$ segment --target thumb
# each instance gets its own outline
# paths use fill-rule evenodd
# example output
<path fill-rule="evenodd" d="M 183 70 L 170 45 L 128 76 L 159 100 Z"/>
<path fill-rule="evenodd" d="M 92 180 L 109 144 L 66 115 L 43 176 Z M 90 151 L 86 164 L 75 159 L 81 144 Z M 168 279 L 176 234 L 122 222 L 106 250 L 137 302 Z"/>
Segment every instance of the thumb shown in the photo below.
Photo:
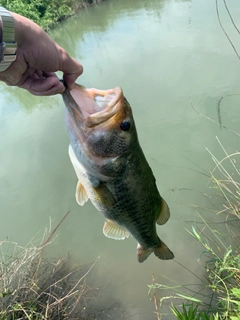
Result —
<path fill-rule="evenodd" d="M 60 63 L 60 67 L 59 70 L 63 72 L 63 78 L 64 80 L 67 84 L 70 90 L 73 89 L 74 84 L 76 80 L 83 72 L 83 66 L 76 60 L 72 58 L 66 53 L 63 58 L 62 63 Z"/>

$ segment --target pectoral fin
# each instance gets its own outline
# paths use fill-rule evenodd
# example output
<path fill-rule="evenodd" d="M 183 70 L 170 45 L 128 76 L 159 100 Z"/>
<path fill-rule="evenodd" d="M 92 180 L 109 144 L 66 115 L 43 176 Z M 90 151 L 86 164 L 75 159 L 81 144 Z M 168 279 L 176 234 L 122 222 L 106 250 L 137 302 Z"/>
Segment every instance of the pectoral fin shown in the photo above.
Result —
<path fill-rule="evenodd" d="M 97 202 L 105 206 L 111 206 L 115 204 L 116 202 L 115 198 L 114 197 L 107 187 L 102 183 L 100 183 L 99 186 L 95 187 L 92 186 L 92 188 L 94 192 L 94 197 Z"/>
<path fill-rule="evenodd" d="M 156 222 L 158 223 L 156 224 L 162 225 L 166 223 L 170 217 L 170 213 L 169 208 L 167 204 L 163 198 L 161 200 L 161 208 L 159 216 Z"/>
<path fill-rule="evenodd" d="M 109 238 L 117 240 L 124 240 L 124 239 L 129 237 L 129 233 L 124 229 L 111 220 L 107 220 L 104 225 L 103 230 L 104 235 Z"/>
<path fill-rule="evenodd" d="M 76 189 L 76 200 L 79 205 L 83 206 L 87 201 L 89 198 L 87 194 L 86 190 L 83 185 L 82 185 L 80 181 L 78 181 Z"/>

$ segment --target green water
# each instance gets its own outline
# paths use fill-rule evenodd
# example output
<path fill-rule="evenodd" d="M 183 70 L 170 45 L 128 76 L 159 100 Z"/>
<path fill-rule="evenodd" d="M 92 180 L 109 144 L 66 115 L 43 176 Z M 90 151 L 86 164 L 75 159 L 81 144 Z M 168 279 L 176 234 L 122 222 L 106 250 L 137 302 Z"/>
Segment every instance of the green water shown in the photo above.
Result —
<path fill-rule="evenodd" d="M 84 73 L 77 81 L 85 86 L 106 89 L 120 85 L 132 106 L 140 142 L 156 178 L 160 192 L 169 204 L 172 216 L 167 224 L 158 228 L 158 233 L 175 254 L 176 260 L 201 277 L 204 275 L 204 260 L 199 259 L 203 250 L 186 231 L 198 218 L 192 204 L 209 207 L 209 201 L 201 194 L 209 193 L 207 177 L 198 172 L 213 170 L 214 164 L 206 147 L 220 159 L 224 157 L 224 153 L 216 139 L 216 135 L 229 153 L 239 150 L 239 138 L 199 114 L 218 121 L 216 102 L 225 95 L 221 105 L 222 124 L 235 132 L 239 130 L 239 102 L 240 62 L 220 27 L 216 14 L 215 1 L 203 0 L 183 1 L 135 0 L 109 0 L 100 5 L 84 10 L 52 31 L 51 36 L 84 66 Z M 95 285 L 106 283 L 109 288 L 105 298 L 110 304 L 120 300 L 133 319 L 149 320 L 155 319 L 153 303 L 146 294 L 154 272 L 157 283 L 161 281 L 161 274 L 181 283 L 196 283 L 196 278 L 186 270 L 173 261 L 160 261 L 153 255 L 141 265 L 136 262 L 136 242 L 133 238 L 123 241 L 116 241 L 105 238 L 102 233 L 104 219 L 89 202 L 82 208 L 76 204 L 74 193 L 77 180 L 68 156 L 68 138 L 64 123 L 64 106 L 60 96 L 39 98 L 32 96 L 25 91 L 0 84 L 0 240 L 7 238 L 24 246 L 33 238 L 40 239 L 46 226 L 53 229 L 67 211 L 72 211 L 61 226 L 50 250 L 52 256 L 65 256 L 69 251 L 77 262 L 84 263 L 98 260 L 95 270 Z M 223 3 L 219 1 L 221 21 L 236 48 L 240 53 L 240 36 L 232 24 Z M 233 0 L 228 2 L 235 21 L 239 26 L 240 7 L 237 0 Z"/>

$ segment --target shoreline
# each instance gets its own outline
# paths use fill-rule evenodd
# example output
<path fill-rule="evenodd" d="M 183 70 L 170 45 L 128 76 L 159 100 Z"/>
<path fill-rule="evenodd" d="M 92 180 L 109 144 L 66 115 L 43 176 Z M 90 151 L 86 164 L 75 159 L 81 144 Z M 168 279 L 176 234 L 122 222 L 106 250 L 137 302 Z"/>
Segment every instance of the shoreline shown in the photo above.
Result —
<path fill-rule="evenodd" d="M 10 2 L 7 0 L 3 0 L 0 5 L 4 7 L 9 11 L 14 12 L 23 16 L 33 21 L 45 30 L 46 32 L 57 27 L 58 24 L 79 12 L 80 11 L 85 9 L 88 7 L 100 4 L 107 0 L 59 0 L 56 2 L 50 1 L 52 0 L 47 0 L 40 4 L 28 1 L 28 0 Z"/>

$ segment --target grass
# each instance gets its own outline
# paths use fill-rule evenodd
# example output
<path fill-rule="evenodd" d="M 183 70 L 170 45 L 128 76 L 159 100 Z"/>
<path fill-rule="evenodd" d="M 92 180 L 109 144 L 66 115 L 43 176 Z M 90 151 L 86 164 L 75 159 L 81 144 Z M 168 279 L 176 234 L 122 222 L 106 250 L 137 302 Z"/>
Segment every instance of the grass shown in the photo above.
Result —
<path fill-rule="evenodd" d="M 165 313 L 162 311 L 164 302 L 171 301 L 171 307 L 167 310 L 179 320 L 189 320 L 193 319 L 198 320 L 240 320 L 240 221 L 240 151 L 229 155 L 217 137 L 217 140 L 225 155 L 220 161 L 208 150 L 215 164 L 214 168 L 210 174 L 209 179 L 209 187 L 217 200 L 213 204 L 217 206 L 215 210 L 211 209 L 201 208 L 196 212 L 200 220 L 191 230 L 187 230 L 191 235 L 203 248 L 202 256 L 206 259 L 205 272 L 205 280 L 196 276 L 196 284 L 185 284 L 173 282 L 174 280 L 165 278 L 169 284 L 167 285 L 156 283 L 154 277 L 152 283 L 149 287 L 149 294 L 154 301 L 156 311 L 157 319 L 160 320 Z M 218 221 L 211 222 L 208 220 L 210 215 Z M 159 299 L 158 296 L 163 295 L 161 291 L 165 292 L 163 298 Z M 189 272 L 193 274 L 190 270 L 183 266 Z M 204 226 L 199 229 L 199 225 Z"/>
<path fill-rule="evenodd" d="M 118 304 L 103 306 L 97 302 L 99 297 L 104 291 L 102 287 L 95 289 L 88 285 L 88 276 L 97 262 L 86 265 L 74 265 L 69 256 L 65 259 L 45 259 L 43 253 L 46 247 L 50 245 L 50 240 L 65 216 L 58 225 L 48 237 L 46 241 L 38 246 L 31 244 L 26 247 L 21 247 L 16 243 L 5 240 L 0 242 L 0 320 L 9 320 L 24 319 L 28 320 L 59 319 L 77 319 L 81 320 L 112 319 L 122 319 L 125 315 Z"/>
<path fill-rule="evenodd" d="M 173 305 L 171 309 L 172 309 L 173 314 L 175 315 L 177 319 L 186 320 L 217 320 L 218 318 L 218 314 L 214 315 L 216 316 L 211 315 L 209 316 L 206 312 L 200 311 L 198 309 L 198 305 L 194 306 L 192 303 L 187 309 L 184 303 L 182 305 L 182 311 L 180 311 Z"/>

